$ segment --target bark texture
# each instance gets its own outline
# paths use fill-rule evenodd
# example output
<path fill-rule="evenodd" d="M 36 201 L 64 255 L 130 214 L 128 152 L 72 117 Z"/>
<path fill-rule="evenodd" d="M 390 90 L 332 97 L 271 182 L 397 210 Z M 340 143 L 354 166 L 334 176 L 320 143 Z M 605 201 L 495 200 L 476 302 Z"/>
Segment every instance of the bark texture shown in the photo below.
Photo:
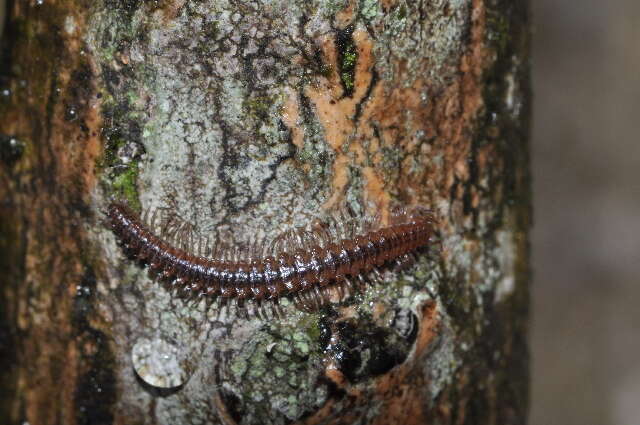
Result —
<path fill-rule="evenodd" d="M 521 424 L 526 421 L 528 388 L 527 350 L 529 186 L 527 142 L 529 109 L 528 12 L 526 0 L 287 0 L 151 0 L 14 0 L 8 2 L 0 86 L 0 358 L 2 362 L 0 416 L 15 424 L 327 424 Z M 283 320 L 244 319 L 188 305 L 151 281 L 145 271 L 124 257 L 102 219 L 111 198 L 126 199 L 134 208 L 165 208 L 200 232 L 235 245 L 262 231 L 271 238 L 290 226 L 307 224 L 319 213 L 347 205 L 359 214 L 387 213 L 394 207 L 418 203 L 435 211 L 441 243 L 406 271 L 388 274 L 385 283 L 316 313 L 302 313 L 289 306 Z"/>

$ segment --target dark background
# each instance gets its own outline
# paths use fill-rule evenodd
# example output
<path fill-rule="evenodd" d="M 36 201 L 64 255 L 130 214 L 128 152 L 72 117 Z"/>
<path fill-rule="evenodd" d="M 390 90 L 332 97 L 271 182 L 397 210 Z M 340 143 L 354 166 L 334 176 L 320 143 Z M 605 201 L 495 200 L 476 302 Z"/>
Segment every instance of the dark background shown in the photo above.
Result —
<path fill-rule="evenodd" d="M 532 152 L 534 202 L 532 316 L 531 330 L 532 382 L 530 425 L 640 425 L 640 287 L 637 276 L 640 256 L 640 0 L 582 0 L 578 1 L 532 0 L 534 19 L 534 106 Z"/>

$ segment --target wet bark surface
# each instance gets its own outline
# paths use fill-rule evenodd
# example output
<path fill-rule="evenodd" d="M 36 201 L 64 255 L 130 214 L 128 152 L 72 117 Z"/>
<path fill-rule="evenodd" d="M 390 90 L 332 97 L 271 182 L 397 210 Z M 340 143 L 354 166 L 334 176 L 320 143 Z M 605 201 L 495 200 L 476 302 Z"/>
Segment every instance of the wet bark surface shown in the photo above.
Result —
<path fill-rule="evenodd" d="M 526 1 L 475 0 L 427 1 L 380 0 L 342 1 L 23 1 L 8 1 L 0 80 L 0 258 L 1 274 L 0 357 L 7 372 L 1 378 L 0 415 L 17 424 L 152 424 L 425 423 L 524 424 L 528 398 L 527 347 L 529 190 L 527 141 L 529 109 L 528 18 Z M 418 204 L 433 210 L 440 240 L 407 269 L 385 273 L 385 281 L 314 313 L 305 313 L 285 304 L 282 319 L 239 318 L 225 309 L 188 304 L 151 279 L 143 268 L 126 258 L 103 221 L 110 199 L 126 200 L 135 210 L 161 209 L 206 236 L 240 247 L 258 233 L 270 240 L 283 231 L 347 207 L 358 217 L 388 213 L 395 208 Z"/>

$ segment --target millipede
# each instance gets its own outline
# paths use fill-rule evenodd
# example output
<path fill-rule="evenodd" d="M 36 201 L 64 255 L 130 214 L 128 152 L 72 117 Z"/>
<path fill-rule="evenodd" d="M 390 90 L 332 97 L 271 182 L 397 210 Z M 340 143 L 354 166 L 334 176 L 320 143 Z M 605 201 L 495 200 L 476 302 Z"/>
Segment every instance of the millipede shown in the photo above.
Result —
<path fill-rule="evenodd" d="M 277 305 L 280 298 L 287 297 L 301 310 L 310 311 L 330 303 L 330 290 L 337 288 L 341 300 L 345 290 L 355 290 L 368 282 L 381 280 L 381 271 L 384 267 L 405 265 L 413 260 L 416 253 L 430 244 L 434 237 L 434 223 L 432 214 L 426 208 L 416 207 L 391 214 L 385 226 L 381 226 L 378 218 L 354 220 L 343 215 L 327 222 L 294 228 L 284 232 L 267 244 L 253 243 L 243 249 L 228 247 L 221 243 L 211 245 L 211 241 L 198 237 L 194 238 L 188 226 L 183 224 L 170 224 L 170 220 L 158 220 L 157 214 L 146 211 L 142 218 L 124 203 L 115 201 L 109 204 L 106 215 L 111 228 L 128 256 L 144 265 L 183 298 L 212 301 L 218 298 L 222 304 L 232 300 L 242 309 L 247 301 L 253 301 L 259 306 L 267 300 Z"/>

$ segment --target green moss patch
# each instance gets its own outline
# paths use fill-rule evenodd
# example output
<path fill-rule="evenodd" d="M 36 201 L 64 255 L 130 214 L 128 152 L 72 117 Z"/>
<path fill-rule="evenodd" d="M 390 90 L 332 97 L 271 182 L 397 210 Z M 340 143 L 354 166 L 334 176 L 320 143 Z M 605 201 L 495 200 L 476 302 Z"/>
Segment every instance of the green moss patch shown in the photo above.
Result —
<path fill-rule="evenodd" d="M 338 61 L 340 77 L 344 90 L 344 96 L 351 96 L 353 93 L 355 82 L 355 72 L 358 56 L 356 47 L 352 37 L 353 30 L 353 26 L 351 26 L 342 31 L 338 31 L 336 42 L 338 50 Z"/>

